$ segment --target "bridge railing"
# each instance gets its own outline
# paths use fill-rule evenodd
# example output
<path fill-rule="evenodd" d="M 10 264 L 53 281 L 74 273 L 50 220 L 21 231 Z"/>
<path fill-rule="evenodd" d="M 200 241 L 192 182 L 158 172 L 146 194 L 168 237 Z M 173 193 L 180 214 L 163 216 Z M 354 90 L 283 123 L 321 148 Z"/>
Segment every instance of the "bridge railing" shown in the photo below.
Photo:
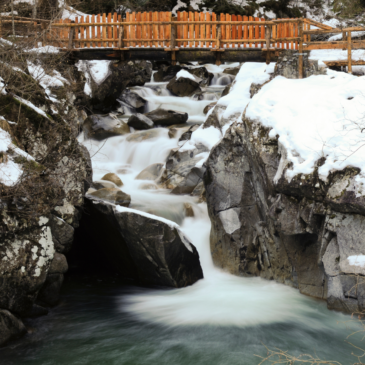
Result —
<path fill-rule="evenodd" d="M 53 22 L 48 33 L 46 41 L 58 47 L 75 49 L 88 48 L 117 48 L 122 49 L 137 48 L 171 48 L 171 43 L 174 42 L 174 48 L 210 48 L 214 50 L 252 48 L 261 48 L 298 49 L 300 41 L 300 28 L 308 29 L 311 24 L 302 19 L 280 19 L 269 21 L 262 18 L 199 12 L 178 12 L 176 17 L 172 17 L 171 12 L 135 12 L 127 13 L 123 20 L 118 13 L 77 17 L 74 22 L 68 19 Z"/>

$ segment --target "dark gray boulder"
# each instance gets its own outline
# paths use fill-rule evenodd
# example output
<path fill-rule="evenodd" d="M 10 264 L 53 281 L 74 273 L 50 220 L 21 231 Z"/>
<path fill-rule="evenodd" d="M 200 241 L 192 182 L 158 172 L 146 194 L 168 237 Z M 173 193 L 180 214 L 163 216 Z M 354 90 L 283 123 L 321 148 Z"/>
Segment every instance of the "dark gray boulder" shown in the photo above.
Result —
<path fill-rule="evenodd" d="M 199 83 L 199 85 L 205 87 L 205 86 L 209 86 L 214 76 L 212 73 L 208 72 L 208 70 L 204 67 L 200 67 L 196 68 L 192 68 L 187 70 L 188 72 L 202 80 Z"/>
<path fill-rule="evenodd" d="M 74 228 L 62 219 L 53 215 L 50 215 L 50 225 L 52 236 L 56 251 L 60 253 L 67 253 L 71 247 L 73 242 L 74 234 Z"/>
<path fill-rule="evenodd" d="M 177 65 L 173 66 L 174 65 L 161 65 L 159 69 L 153 76 L 155 82 L 165 82 L 169 81 L 175 77 L 178 72 L 182 69 L 182 67 Z"/>
<path fill-rule="evenodd" d="M 176 124 L 182 124 L 187 122 L 188 118 L 188 113 L 186 113 L 170 110 L 160 109 L 156 109 L 156 110 L 146 113 L 145 116 L 152 120 L 155 125 L 166 126 L 170 126 Z"/>
<path fill-rule="evenodd" d="M 16 339 L 26 333 L 26 329 L 22 321 L 15 316 L 7 310 L 0 309 L 0 346 L 6 344 L 10 340 Z"/>
<path fill-rule="evenodd" d="M 199 255 L 196 249 L 188 240 L 175 223 L 141 212 L 124 208 L 119 208 L 114 206 L 85 198 L 85 208 L 87 212 L 85 228 L 91 239 L 87 242 L 97 245 L 112 267 L 124 277 L 134 279 L 143 284 L 173 287 L 184 287 L 193 284 L 204 276 L 200 265 Z"/>
<path fill-rule="evenodd" d="M 125 193 L 119 189 L 115 188 L 103 188 L 96 191 L 87 194 L 92 197 L 99 199 L 104 200 L 113 204 L 114 204 L 127 207 L 130 205 L 131 199 L 130 195 L 129 195 Z"/>
<path fill-rule="evenodd" d="M 136 114 L 131 116 L 128 120 L 128 125 L 133 128 L 139 130 L 143 130 L 150 129 L 154 127 L 154 123 L 151 119 L 144 115 L 139 113 Z"/>
<path fill-rule="evenodd" d="M 129 106 L 136 109 L 137 111 L 142 112 L 144 111 L 144 107 L 147 102 L 144 98 L 143 98 L 137 93 L 129 89 L 125 89 L 119 98 L 121 101 L 125 103 Z"/>
<path fill-rule="evenodd" d="M 129 127 L 125 122 L 112 115 L 91 115 L 84 121 L 83 128 L 84 135 L 86 139 L 92 138 L 90 139 L 102 140 L 113 136 L 122 135 L 126 134 L 130 132 Z"/>
<path fill-rule="evenodd" d="M 143 86 L 145 83 L 150 81 L 152 73 L 152 64 L 148 61 L 121 61 L 119 62 L 111 62 L 109 65 L 109 76 L 100 84 L 98 84 L 92 80 L 91 82 L 92 96 L 91 103 L 93 110 L 101 112 L 109 112 L 116 109 L 119 104 L 117 100 L 121 94 L 127 87 L 136 86 Z"/>
<path fill-rule="evenodd" d="M 167 89 L 172 93 L 175 95 L 180 97 L 191 96 L 195 93 L 201 91 L 200 87 L 198 82 L 188 78 L 181 77 L 177 79 L 175 76 L 167 85 Z"/>

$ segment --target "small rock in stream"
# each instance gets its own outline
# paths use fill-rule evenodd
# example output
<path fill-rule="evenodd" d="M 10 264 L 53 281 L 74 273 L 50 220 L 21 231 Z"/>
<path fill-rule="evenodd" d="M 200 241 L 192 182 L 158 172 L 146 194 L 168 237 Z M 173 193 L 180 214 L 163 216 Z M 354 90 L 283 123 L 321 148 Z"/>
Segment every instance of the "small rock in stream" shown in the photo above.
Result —
<path fill-rule="evenodd" d="M 175 76 L 166 86 L 169 91 L 175 95 L 180 97 L 191 96 L 195 93 L 201 91 L 200 86 L 199 88 L 199 83 L 189 78 L 181 77 L 178 80 Z"/>
<path fill-rule="evenodd" d="M 127 194 L 120 190 L 116 188 L 105 188 L 98 190 L 87 195 L 93 196 L 92 197 L 101 199 L 114 204 L 122 206 L 127 207 L 130 205 L 131 199 L 130 195 Z"/>
<path fill-rule="evenodd" d="M 189 117 L 188 113 L 186 113 L 170 110 L 160 109 L 156 109 L 156 110 L 146 113 L 145 115 L 153 121 L 155 125 L 166 126 L 168 126 L 176 124 L 181 124 L 186 123 Z"/>
<path fill-rule="evenodd" d="M 116 174 L 112 173 L 106 173 L 101 179 L 101 180 L 110 181 L 112 182 L 119 187 L 123 186 L 123 182 L 122 181 Z"/>
<path fill-rule="evenodd" d="M 137 115 L 133 115 L 128 119 L 128 123 L 127 124 L 135 129 L 140 130 L 145 130 L 150 129 L 154 127 L 154 123 L 151 119 L 144 115 L 139 113 L 135 114 Z"/>

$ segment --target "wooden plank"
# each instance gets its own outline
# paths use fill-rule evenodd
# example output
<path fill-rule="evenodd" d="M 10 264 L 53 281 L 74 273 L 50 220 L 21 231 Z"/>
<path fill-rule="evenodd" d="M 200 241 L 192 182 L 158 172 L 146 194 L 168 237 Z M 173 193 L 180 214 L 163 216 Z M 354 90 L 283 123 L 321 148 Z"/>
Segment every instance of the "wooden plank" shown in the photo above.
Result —
<path fill-rule="evenodd" d="M 299 36 L 298 22 L 297 21 L 294 25 L 294 36 L 297 37 Z M 294 44 L 294 49 L 297 50 L 298 48 L 298 41 L 295 41 Z"/>
<path fill-rule="evenodd" d="M 276 38 L 276 36 L 277 26 L 275 25 L 273 26 L 272 27 L 272 38 Z M 277 47 L 277 44 L 275 43 L 274 42 L 273 47 Z"/>
<path fill-rule="evenodd" d="M 249 28 L 249 38 L 251 41 L 254 37 L 254 25 L 250 25 Z M 253 18 L 251 15 L 249 18 L 249 21 L 252 21 L 253 19 Z M 249 47 L 252 47 L 253 43 L 249 43 Z"/>
<path fill-rule="evenodd" d="M 226 24 L 225 28 L 226 28 L 225 40 L 226 39 L 231 39 L 231 26 L 230 24 Z M 226 14 L 226 21 L 231 22 L 231 16 L 230 14 Z M 225 46 L 226 48 L 230 48 L 231 44 L 230 43 L 226 43 Z"/>
<path fill-rule="evenodd" d="M 232 39 L 236 40 L 237 38 L 237 25 L 235 24 L 233 25 L 232 26 Z M 232 15 L 231 17 L 232 21 L 236 22 L 237 21 L 237 17 L 236 15 Z M 232 47 L 236 48 L 236 44 L 233 44 Z"/>
<path fill-rule="evenodd" d="M 150 39 L 149 43 L 148 41 L 148 46 L 151 47 L 152 47 L 153 30 L 153 26 L 152 25 L 148 25 L 148 39 Z M 153 14 L 152 12 L 148 12 L 147 17 L 148 20 L 151 21 L 153 20 Z"/>
<path fill-rule="evenodd" d="M 153 26 L 153 45 L 154 47 L 158 47 L 158 26 L 159 25 L 155 24 Z M 157 12 L 153 12 L 153 17 L 152 19 L 155 23 L 158 19 L 158 14 Z"/>
<path fill-rule="evenodd" d="M 303 74 L 303 25 L 304 25 L 302 21 L 300 21 L 299 24 L 299 35 L 300 39 L 299 44 L 299 50 L 298 63 L 298 67 L 299 79 L 302 79 L 304 75 Z"/>
<path fill-rule="evenodd" d="M 107 36 L 109 39 L 113 38 L 112 28 L 113 27 L 109 26 L 107 28 Z M 107 23 L 109 23 L 109 25 L 112 21 L 112 16 L 110 12 L 107 17 Z M 108 47 L 113 47 L 113 43 L 109 42 L 108 43 Z"/>
<path fill-rule="evenodd" d="M 136 32 L 137 25 L 132 25 L 131 30 L 131 37 L 132 39 L 136 39 L 137 37 L 137 30 Z M 134 21 L 138 20 L 136 18 L 136 12 L 132 12 L 131 14 L 133 22 Z M 133 41 L 131 46 L 134 47 L 136 47 L 137 43 L 134 41 Z"/>
<path fill-rule="evenodd" d="M 285 37 L 288 38 L 290 37 L 290 23 L 285 23 Z M 290 49 L 290 42 L 287 41 L 286 44 L 286 49 Z"/>
<path fill-rule="evenodd" d="M 350 27 L 346 28 L 341 28 L 343 29 L 337 28 L 333 28 L 329 30 L 320 29 L 308 30 L 303 33 L 305 34 L 320 34 L 339 33 L 346 32 L 351 31 L 349 32 L 358 31 L 365 31 L 365 27 Z"/>
<path fill-rule="evenodd" d="M 212 29 L 211 25 L 207 24 L 206 27 L 206 38 L 208 38 L 210 39 L 212 35 Z M 209 21 L 211 20 L 211 15 L 208 11 L 206 14 L 206 20 Z M 208 48 L 212 48 L 213 45 L 212 44 L 209 40 L 206 45 Z"/>
<path fill-rule="evenodd" d="M 206 26 L 207 25 L 204 24 L 200 25 L 200 37 L 201 39 L 205 39 L 206 37 Z M 205 21 L 205 14 L 206 13 L 202 12 L 200 14 L 200 21 Z M 200 47 L 205 47 L 205 42 L 200 42 Z"/>
<path fill-rule="evenodd" d="M 176 38 L 180 38 L 184 35 L 180 34 L 182 33 L 182 30 L 183 26 L 179 25 L 177 25 L 177 33 Z M 183 16 L 182 12 L 177 11 L 176 13 L 177 15 L 177 22 L 180 22 L 183 17 Z M 177 45 L 177 47 L 181 47 L 181 42 L 178 42 Z"/>
<path fill-rule="evenodd" d="M 242 24 L 238 24 L 237 31 L 237 38 L 242 40 L 243 38 L 243 28 Z M 238 15 L 237 17 L 237 21 L 239 22 L 243 20 L 243 19 L 242 15 Z M 238 48 L 241 48 L 242 46 L 243 45 L 238 45 Z"/>
<path fill-rule="evenodd" d="M 304 20 L 307 25 L 307 29 L 310 29 L 310 24 L 320 28 L 322 29 L 326 29 L 328 30 L 333 29 L 332 27 L 325 25 L 319 22 L 317 22 L 311 19 L 304 19 Z"/>
<path fill-rule="evenodd" d="M 183 27 L 183 37 L 186 38 L 184 39 L 189 38 L 189 27 L 186 23 Z M 184 12 L 183 15 L 183 20 L 186 21 L 188 20 L 188 16 L 189 16 L 188 12 Z M 183 43 L 184 47 L 187 47 L 189 43 L 187 42 L 185 42 Z"/>
<path fill-rule="evenodd" d="M 194 37 L 194 25 L 189 25 L 189 34 L 188 38 L 191 39 L 195 38 Z M 194 13 L 190 11 L 189 12 L 189 21 L 193 22 L 194 20 Z M 193 42 L 189 42 L 188 45 L 188 47 L 194 47 L 194 43 Z"/>
<path fill-rule="evenodd" d="M 221 32 L 221 38 L 223 41 L 226 37 L 226 27 L 223 25 L 220 26 Z M 221 13 L 223 14 L 220 14 L 220 21 L 223 22 L 225 21 L 225 14 Z"/>
<path fill-rule="evenodd" d="M 217 26 L 218 25 L 214 24 L 212 26 L 212 39 L 213 40 L 216 40 L 217 36 Z M 212 22 L 217 21 L 217 17 L 216 13 L 212 13 Z M 216 48 L 217 46 L 217 42 L 214 42 L 212 41 L 212 44 L 213 48 Z"/>
<path fill-rule="evenodd" d="M 165 35 L 167 39 L 170 39 L 171 37 L 172 25 L 166 25 L 166 31 Z M 166 20 L 170 22 L 172 21 L 172 13 L 170 12 L 166 12 Z M 167 41 L 167 47 L 170 47 L 170 41 Z M 176 46 L 175 44 L 174 49 Z"/>
<path fill-rule="evenodd" d="M 194 27 L 194 39 L 198 39 L 199 37 L 200 31 L 199 26 L 197 23 Z M 200 13 L 196 12 L 194 14 L 194 19 L 195 21 L 199 21 L 199 14 Z M 199 47 L 200 42 L 195 42 L 195 47 Z"/>
<path fill-rule="evenodd" d="M 293 23 L 289 23 L 289 37 L 294 37 L 294 27 Z M 294 43 L 292 40 L 290 43 L 290 49 L 293 50 L 294 48 Z"/>
<path fill-rule="evenodd" d="M 85 27 L 81 26 L 80 29 L 80 37 L 81 41 L 79 47 L 80 48 L 84 48 L 85 46 L 84 40 L 85 38 Z M 80 18 L 80 22 L 83 23 L 84 23 L 84 16 L 81 16 Z"/>
<path fill-rule="evenodd" d="M 107 21 L 107 17 L 105 13 L 103 13 L 102 20 L 103 25 L 102 28 L 102 38 L 105 39 L 107 38 L 107 26 L 106 28 Z M 107 47 L 107 42 L 104 41 L 103 43 L 103 47 Z"/>
<path fill-rule="evenodd" d="M 118 31 L 118 26 L 114 25 L 113 28 L 113 37 L 115 40 L 113 43 L 113 47 L 117 47 Z M 115 11 L 113 14 L 113 20 L 111 21 L 115 22 L 113 23 L 118 22 L 118 15 Z"/>
<path fill-rule="evenodd" d="M 163 42 L 164 36 L 164 27 L 163 25 L 159 25 L 159 45 L 160 47 L 164 47 L 164 40 Z M 162 22 L 166 21 L 165 20 L 165 16 L 164 12 L 159 12 L 159 20 Z"/>
<path fill-rule="evenodd" d="M 260 38 L 264 38 L 266 39 L 265 27 L 264 25 L 260 27 Z M 261 48 L 263 49 L 266 45 L 266 43 L 261 43 Z M 259 19 L 263 22 L 265 22 L 265 18 L 261 18 Z"/>
<path fill-rule="evenodd" d="M 248 25 L 244 25 L 243 28 L 243 38 L 245 41 L 249 39 L 249 29 Z M 247 16 L 243 16 L 243 21 L 248 21 L 248 17 Z M 246 48 L 250 45 L 246 43 L 247 44 L 243 44 L 243 48 Z"/>
<path fill-rule="evenodd" d="M 86 38 L 86 47 L 89 48 L 90 48 L 90 40 L 89 42 L 90 36 L 90 28 L 88 25 L 86 28 L 85 26 Z M 86 22 L 89 22 L 89 16 L 86 16 Z"/>
<path fill-rule="evenodd" d="M 130 26 L 126 25 L 123 25 L 124 29 L 124 35 L 125 39 L 129 39 L 130 35 Z M 126 12 L 126 16 L 125 21 L 128 22 L 129 22 L 130 18 L 130 13 L 128 12 Z M 130 43 L 127 41 L 125 41 L 124 44 L 126 47 L 130 47 Z"/>
<path fill-rule="evenodd" d="M 348 32 L 347 37 L 347 41 L 348 65 L 348 73 L 352 74 L 352 63 L 351 46 L 352 41 L 351 36 L 351 32 Z"/>
<path fill-rule="evenodd" d="M 136 25 L 136 38 L 138 39 L 142 39 L 142 32 L 141 25 Z M 136 20 L 139 22 L 141 22 L 141 12 L 137 12 L 136 16 Z M 142 45 L 141 41 L 140 41 L 135 44 L 139 47 L 143 46 Z"/>
<path fill-rule="evenodd" d="M 101 38 L 101 33 L 100 26 L 96 26 L 96 30 L 95 28 L 96 34 L 96 38 Z M 99 13 L 96 17 L 96 23 L 100 23 L 100 15 Z M 95 47 L 101 47 L 101 43 L 94 43 L 95 45 Z M 75 33 L 77 36 L 77 31 Z M 76 47 L 76 43 L 75 41 L 75 45 Z M 76 19 L 75 20 L 76 22 Z"/>
<path fill-rule="evenodd" d="M 146 39 L 148 38 L 147 31 L 147 25 L 143 24 L 141 27 L 141 39 Z M 143 12 L 142 14 L 141 12 L 141 18 L 142 22 L 145 22 L 147 19 L 147 12 Z M 145 47 L 146 47 L 146 41 L 142 42 L 142 46 Z"/>
<path fill-rule="evenodd" d="M 259 39 L 260 37 L 259 30 L 260 32 L 260 27 L 257 25 L 255 25 L 254 28 L 254 39 Z M 253 19 L 256 21 L 260 21 L 260 18 L 256 17 Z M 258 43 L 255 43 L 255 47 L 257 48 L 258 47 Z"/>
<path fill-rule="evenodd" d="M 348 60 L 335 60 L 333 61 L 322 61 L 328 66 L 348 66 Z M 352 60 L 351 62 L 352 66 L 359 65 L 365 65 L 365 60 L 361 60 L 357 61 Z"/>

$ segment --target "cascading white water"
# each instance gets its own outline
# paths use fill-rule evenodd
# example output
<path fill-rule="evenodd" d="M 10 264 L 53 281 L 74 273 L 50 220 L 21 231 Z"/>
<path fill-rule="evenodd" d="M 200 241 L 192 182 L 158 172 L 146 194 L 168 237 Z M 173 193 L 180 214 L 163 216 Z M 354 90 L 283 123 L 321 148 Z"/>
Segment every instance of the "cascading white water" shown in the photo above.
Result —
<path fill-rule="evenodd" d="M 174 290 L 149 290 L 122 298 L 122 310 L 132 313 L 143 320 L 171 326 L 192 325 L 217 325 L 246 327 L 260 324 L 296 322 L 308 325 L 310 323 L 313 328 L 328 326 L 332 328 L 335 318 L 340 320 L 345 317 L 341 314 L 331 314 L 321 305 L 310 306 L 315 302 L 303 296 L 295 289 L 277 283 L 255 278 L 241 278 L 226 273 L 214 267 L 211 257 L 209 242 L 210 223 L 205 202 L 199 205 L 194 197 L 172 195 L 163 190 L 141 190 L 140 186 L 151 181 L 135 180 L 136 175 L 151 163 L 164 163 L 171 149 L 177 147 L 180 134 L 170 139 L 166 128 L 158 128 L 147 132 L 136 132 L 132 135 L 111 138 L 105 142 L 83 141 L 92 153 L 98 151 L 93 158 L 93 167 L 96 180 L 109 171 L 116 173 L 124 183 L 123 190 L 132 196 L 131 207 L 168 218 L 180 224 L 184 232 L 198 249 L 205 278 L 191 287 Z M 132 89 L 148 101 L 148 109 L 163 108 L 189 112 L 189 121 L 205 120 L 202 109 L 212 100 L 194 100 L 194 96 L 190 98 L 179 98 L 171 95 L 166 88 L 166 83 L 152 83 Z M 221 80 L 228 75 L 222 73 L 222 69 L 212 65 L 207 67 L 215 73 L 213 86 L 208 90 L 222 91 Z M 184 218 L 184 205 L 187 201 L 193 206 L 195 218 Z"/>

